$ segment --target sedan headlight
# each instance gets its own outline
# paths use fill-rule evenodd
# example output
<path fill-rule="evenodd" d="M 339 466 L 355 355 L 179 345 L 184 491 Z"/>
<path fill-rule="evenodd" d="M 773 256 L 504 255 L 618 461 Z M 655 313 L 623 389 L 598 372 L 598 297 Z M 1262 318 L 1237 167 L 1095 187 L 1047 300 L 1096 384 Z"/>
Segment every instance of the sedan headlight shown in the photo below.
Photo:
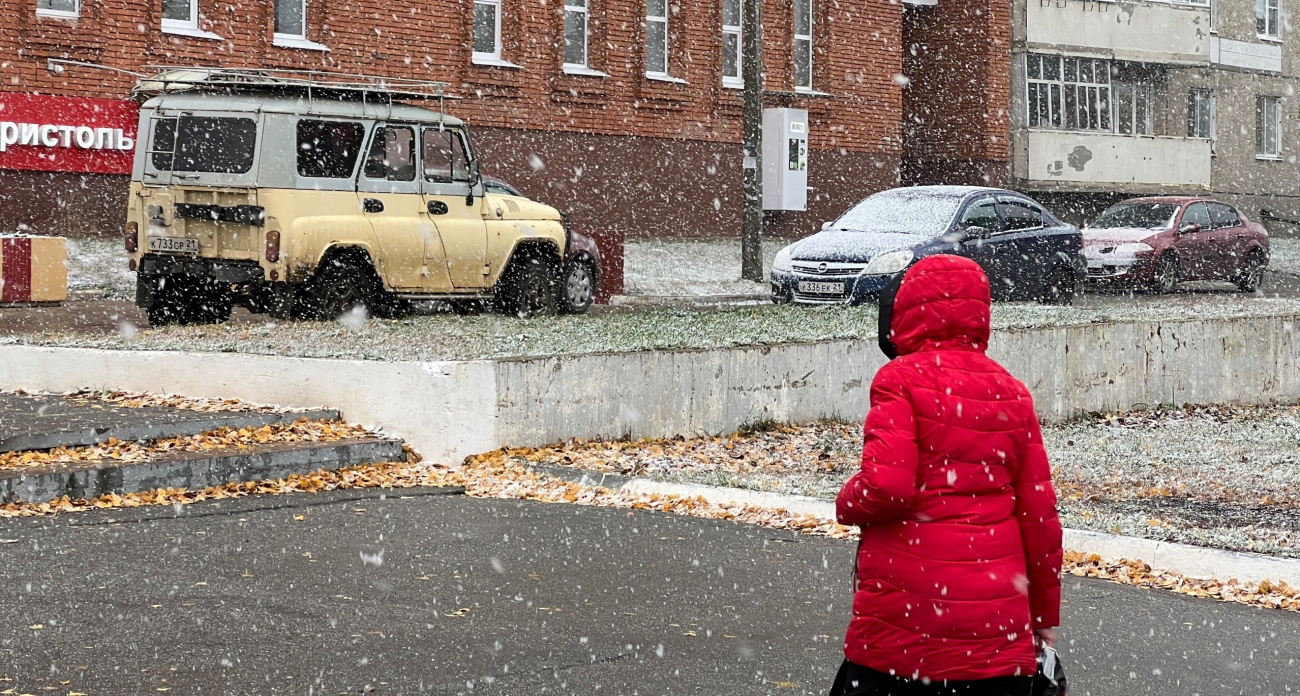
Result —
<path fill-rule="evenodd" d="M 871 260 L 863 271 L 863 275 L 881 275 L 897 273 L 907 267 L 914 257 L 913 251 L 908 249 L 882 254 Z"/>
<path fill-rule="evenodd" d="M 789 273 L 792 272 L 792 249 L 794 245 L 789 245 L 779 251 L 776 255 L 772 263 L 772 271 Z"/>
<path fill-rule="evenodd" d="M 1117 245 L 1114 250 L 1114 253 L 1136 254 L 1154 251 L 1153 247 L 1145 243 L 1139 242 L 1133 243 L 1125 243 Z"/>

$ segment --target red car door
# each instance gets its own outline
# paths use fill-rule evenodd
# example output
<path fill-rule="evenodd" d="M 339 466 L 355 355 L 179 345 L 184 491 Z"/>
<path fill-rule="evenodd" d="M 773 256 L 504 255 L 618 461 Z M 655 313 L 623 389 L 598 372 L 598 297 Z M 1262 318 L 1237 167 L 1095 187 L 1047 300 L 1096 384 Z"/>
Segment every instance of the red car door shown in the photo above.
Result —
<path fill-rule="evenodd" d="M 1236 210 L 1224 203 L 1207 203 L 1213 229 L 1212 242 L 1218 255 L 1218 276 L 1225 279 L 1235 276 L 1246 254 L 1246 239 L 1248 232 L 1241 217 Z"/>
<path fill-rule="evenodd" d="M 1179 277 L 1188 280 L 1201 279 L 1212 276 L 1211 270 L 1214 255 L 1211 250 L 1212 225 L 1205 202 L 1193 202 L 1184 211 L 1178 229 L 1178 238 L 1175 244 L 1179 261 Z"/>

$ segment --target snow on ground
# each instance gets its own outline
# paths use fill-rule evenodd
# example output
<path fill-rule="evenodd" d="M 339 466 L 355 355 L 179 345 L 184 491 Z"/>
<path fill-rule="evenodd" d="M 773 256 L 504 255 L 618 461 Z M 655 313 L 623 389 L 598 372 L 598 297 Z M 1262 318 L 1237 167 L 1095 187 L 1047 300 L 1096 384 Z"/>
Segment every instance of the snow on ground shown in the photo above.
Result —
<path fill-rule="evenodd" d="M 1272 237 L 1270 241 L 1270 269 L 1300 276 L 1300 238 L 1280 238 Z"/>
<path fill-rule="evenodd" d="M 59 331 L 0 335 L 0 343 L 13 343 L 144 350 L 184 350 L 380 360 L 447 360 L 542 355 L 566 355 L 643 350 L 689 350 L 837 339 L 877 340 L 876 307 L 803 307 L 759 305 L 702 311 L 669 308 L 575 316 L 544 317 L 526 320 L 493 314 L 462 316 L 446 314 L 361 322 L 277 322 L 147 328 L 127 327 L 119 333 L 100 334 Z M 1214 296 L 1181 296 L 1149 299 L 1144 302 L 1071 307 L 1050 307 L 1029 303 L 995 305 L 993 313 L 994 328 L 1003 330 L 1120 321 L 1159 321 L 1218 317 L 1300 315 L 1300 298 L 1258 298 L 1233 293 Z"/>
<path fill-rule="evenodd" d="M 132 299 L 135 292 L 135 273 L 127 268 L 128 259 L 121 239 L 81 238 L 67 238 L 68 264 L 68 282 L 70 290 L 103 290 L 105 299 Z"/>
<path fill-rule="evenodd" d="M 1092 417 L 1043 429 L 1053 468 L 1063 522 L 1069 527 L 1300 558 L 1300 407 L 1201 407 Z M 833 499 L 845 479 L 858 467 L 861 448 L 861 425 L 829 422 L 799 427 L 762 424 L 728 437 L 624 442 L 590 442 L 518 452 L 518 459 L 545 464 L 577 467 L 664 480 L 744 488 Z"/>
<path fill-rule="evenodd" d="M 725 295 L 756 295 L 767 297 L 767 284 L 741 280 L 741 246 L 739 238 L 707 240 L 677 239 L 627 241 L 624 252 L 625 293 L 629 295 L 682 296 Z M 790 241 L 773 239 L 763 241 L 763 276 L 767 277 L 773 258 Z"/>

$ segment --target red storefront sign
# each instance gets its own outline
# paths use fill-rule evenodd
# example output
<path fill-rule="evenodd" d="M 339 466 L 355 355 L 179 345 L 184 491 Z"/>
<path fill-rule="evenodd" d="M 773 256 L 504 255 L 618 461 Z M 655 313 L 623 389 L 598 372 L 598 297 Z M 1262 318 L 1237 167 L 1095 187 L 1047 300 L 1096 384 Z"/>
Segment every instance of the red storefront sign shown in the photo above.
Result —
<path fill-rule="evenodd" d="M 133 101 L 80 98 L 20 93 L 0 92 L 0 169 L 116 174 L 129 174 L 132 168 L 139 106 Z"/>

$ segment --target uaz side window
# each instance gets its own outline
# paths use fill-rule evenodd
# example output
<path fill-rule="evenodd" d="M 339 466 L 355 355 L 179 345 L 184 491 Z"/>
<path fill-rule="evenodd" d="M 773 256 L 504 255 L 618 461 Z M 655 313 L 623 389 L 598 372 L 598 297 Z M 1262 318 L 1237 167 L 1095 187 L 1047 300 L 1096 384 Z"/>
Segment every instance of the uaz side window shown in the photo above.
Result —
<path fill-rule="evenodd" d="M 164 118 L 155 121 L 151 159 L 154 169 L 161 171 L 196 172 L 241 174 L 250 171 L 254 160 L 257 130 L 256 121 L 250 118 L 226 117 L 195 117 L 183 116 L 178 118 Z"/>
<path fill-rule="evenodd" d="M 333 122 L 303 119 L 297 123 L 297 171 L 300 176 L 318 178 L 351 178 L 364 136 L 364 128 L 360 123 L 346 122 Z"/>

